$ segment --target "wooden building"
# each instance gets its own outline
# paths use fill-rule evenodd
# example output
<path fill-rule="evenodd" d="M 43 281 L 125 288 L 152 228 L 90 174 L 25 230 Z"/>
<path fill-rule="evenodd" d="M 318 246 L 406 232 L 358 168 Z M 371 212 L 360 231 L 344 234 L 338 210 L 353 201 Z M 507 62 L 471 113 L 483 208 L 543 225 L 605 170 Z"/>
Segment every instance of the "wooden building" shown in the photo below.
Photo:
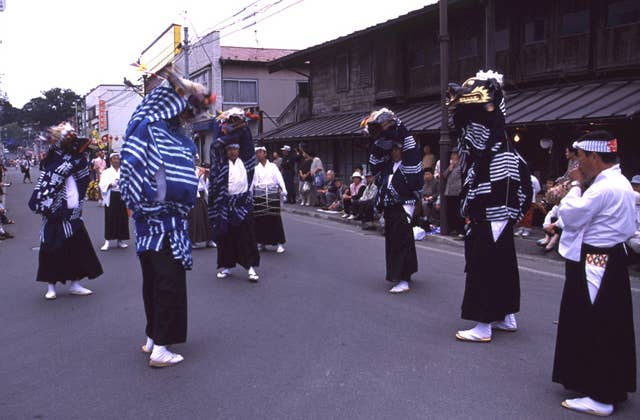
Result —
<path fill-rule="evenodd" d="M 518 134 L 518 147 L 541 178 L 555 176 L 565 170 L 563 148 L 582 132 L 596 128 L 608 129 L 618 136 L 625 174 L 630 175 L 640 172 L 640 147 L 635 137 L 640 127 L 640 2 L 632 0 L 539 0 L 535 2 L 520 0 L 494 0 L 495 12 L 492 48 L 496 70 L 504 74 L 507 97 L 507 122 L 510 135 Z M 315 149 L 327 166 L 344 175 L 360 164 L 366 164 L 368 139 L 364 138 L 358 127 L 360 120 L 373 109 L 386 105 L 396 112 L 421 143 L 430 145 L 437 155 L 440 123 L 439 107 L 440 69 L 438 6 L 434 4 L 377 25 L 286 56 L 270 63 L 270 70 L 274 72 L 309 65 L 309 89 L 304 98 L 296 98 L 280 117 L 281 126 L 260 138 L 267 144 L 277 145 L 305 143 L 309 148 Z M 485 62 L 485 6 L 489 0 L 449 0 L 450 68 L 449 81 L 461 82 L 483 68 Z"/>

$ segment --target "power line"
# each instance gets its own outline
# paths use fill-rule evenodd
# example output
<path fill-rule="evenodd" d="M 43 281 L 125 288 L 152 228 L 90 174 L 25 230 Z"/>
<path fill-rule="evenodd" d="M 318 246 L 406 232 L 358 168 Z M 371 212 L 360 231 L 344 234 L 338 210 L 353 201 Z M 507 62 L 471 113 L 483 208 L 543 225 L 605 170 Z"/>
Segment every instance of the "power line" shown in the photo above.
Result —
<path fill-rule="evenodd" d="M 219 34 L 218 38 L 208 41 L 201 43 L 204 45 L 211 43 L 223 38 L 242 31 L 247 29 L 255 25 L 292 7 L 304 1 L 305 0 L 298 0 L 293 3 L 276 11 L 269 15 L 268 15 L 261 19 L 257 20 L 250 24 L 242 28 L 237 29 L 231 32 L 226 33 L 222 34 Z M 281 0 L 276 2 L 279 3 L 283 1 Z"/>
<path fill-rule="evenodd" d="M 269 10 L 271 8 L 278 4 L 283 2 L 285 0 L 277 0 L 266 5 L 261 9 L 244 18 L 222 28 L 216 31 L 218 32 L 218 36 L 210 40 L 204 41 L 203 40 L 206 36 L 210 35 L 212 31 L 208 32 L 193 43 L 194 47 L 201 47 L 212 65 L 213 63 L 204 46 L 218 41 L 223 38 L 250 28 L 298 4 L 303 2 L 305 0 L 298 0 L 276 11 L 241 28 L 222 34 L 219 32 L 228 27 L 233 26 L 241 21 L 251 17 L 254 17 Z M 241 13 L 250 7 L 260 2 L 262 0 L 257 0 L 247 6 L 231 17 L 233 17 Z M 178 54 L 166 63 L 168 64 L 173 64 L 182 55 Z M 163 57 L 163 61 L 170 58 L 173 51 Z M 196 38 L 198 35 L 196 31 Z"/>

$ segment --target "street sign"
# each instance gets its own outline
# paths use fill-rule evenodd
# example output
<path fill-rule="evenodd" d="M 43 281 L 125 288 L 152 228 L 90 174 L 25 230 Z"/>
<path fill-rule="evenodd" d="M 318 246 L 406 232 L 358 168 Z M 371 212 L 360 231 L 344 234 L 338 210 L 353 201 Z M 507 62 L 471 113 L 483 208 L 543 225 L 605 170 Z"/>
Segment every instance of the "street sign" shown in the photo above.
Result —
<path fill-rule="evenodd" d="M 106 110 L 106 102 L 103 100 L 99 100 L 99 126 L 100 130 L 105 130 L 107 129 Z"/>

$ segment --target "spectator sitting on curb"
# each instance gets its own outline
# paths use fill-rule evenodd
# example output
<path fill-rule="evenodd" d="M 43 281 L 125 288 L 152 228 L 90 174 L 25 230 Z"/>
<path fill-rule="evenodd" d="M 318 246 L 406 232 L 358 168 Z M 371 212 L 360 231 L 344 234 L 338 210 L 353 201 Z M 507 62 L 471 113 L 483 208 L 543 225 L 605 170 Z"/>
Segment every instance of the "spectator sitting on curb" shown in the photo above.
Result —
<path fill-rule="evenodd" d="M 4 230 L 4 225 L 7 224 L 11 224 L 14 222 L 9 219 L 8 219 L 6 214 L 6 210 L 2 204 L 0 204 L 0 240 L 9 239 L 14 237 L 13 235 L 8 232 Z"/>
<path fill-rule="evenodd" d="M 334 197 L 333 201 L 329 203 L 329 205 L 318 210 L 321 211 L 340 212 L 343 208 L 342 197 L 345 191 L 349 191 L 343 183 L 342 178 L 335 178 L 334 186 L 329 188 Z"/>
<path fill-rule="evenodd" d="M 333 170 L 327 170 L 324 185 L 317 190 L 317 198 L 318 202 L 321 206 L 325 207 L 331 204 L 335 199 L 335 174 Z"/>
<path fill-rule="evenodd" d="M 552 206 L 546 215 L 543 224 L 543 228 L 545 232 L 545 237 L 537 241 L 536 244 L 543 247 L 545 252 L 553 250 L 559 241 L 563 226 L 562 220 L 559 217 L 558 212 L 561 199 L 565 196 L 568 191 L 568 183 L 562 183 L 552 188 L 546 193 L 543 201 L 548 206 Z"/>
<path fill-rule="evenodd" d="M 435 218 L 437 212 L 434 212 L 434 207 L 439 197 L 440 189 L 440 184 L 439 180 L 435 178 L 433 168 L 427 166 L 424 170 L 424 186 L 422 192 L 421 209 L 421 218 L 424 223 L 429 224 L 431 220 Z"/>
<path fill-rule="evenodd" d="M 361 197 L 352 201 L 352 213 L 348 218 L 349 221 L 355 219 L 363 222 L 370 222 L 374 220 L 374 211 L 375 203 L 378 193 L 378 189 L 374 181 L 373 173 L 369 172 L 365 174 L 366 180 L 366 185 Z"/>
<path fill-rule="evenodd" d="M 350 185 L 348 193 L 343 194 L 343 198 L 344 214 L 341 216 L 344 218 L 348 218 L 352 214 L 353 208 L 353 202 L 359 200 L 364 192 L 365 186 L 362 182 L 362 175 L 358 172 L 354 172 L 352 175 L 352 182 Z"/>

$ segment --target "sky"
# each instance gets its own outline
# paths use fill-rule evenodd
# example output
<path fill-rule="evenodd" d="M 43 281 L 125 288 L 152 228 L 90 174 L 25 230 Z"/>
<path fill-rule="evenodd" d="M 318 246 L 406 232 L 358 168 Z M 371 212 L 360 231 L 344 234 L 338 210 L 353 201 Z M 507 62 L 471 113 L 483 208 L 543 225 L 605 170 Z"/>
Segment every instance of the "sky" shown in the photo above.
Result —
<path fill-rule="evenodd" d="M 265 10 L 254 18 L 221 31 L 221 45 L 268 48 L 304 49 L 397 17 L 435 2 L 434 0 L 397 0 L 392 2 L 369 0 L 242 0 L 234 1 L 204 0 L 75 0 L 5 0 L 6 8 L 0 15 L 0 89 L 6 93 L 13 106 L 20 107 L 43 91 L 57 87 L 71 89 L 81 96 L 99 84 L 121 84 L 124 76 L 135 81 L 141 76 L 130 65 L 151 42 L 172 23 L 188 26 L 191 40 L 234 21 L 219 23 L 250 6 L 241 16 L 254 11 Z M 260 19 L 265 19 L 247 29 L 228 34 Z"/>

